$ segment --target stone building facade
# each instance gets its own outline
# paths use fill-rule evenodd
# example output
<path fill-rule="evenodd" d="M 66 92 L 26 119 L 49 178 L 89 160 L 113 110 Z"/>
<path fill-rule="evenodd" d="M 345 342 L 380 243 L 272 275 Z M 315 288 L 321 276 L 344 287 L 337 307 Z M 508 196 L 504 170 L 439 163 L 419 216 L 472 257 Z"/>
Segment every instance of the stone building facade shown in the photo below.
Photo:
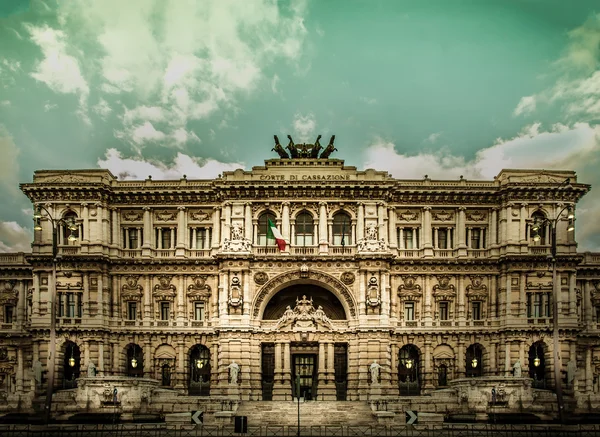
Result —
<path fill-rule="evenodd" d="M 80 376 L 154 378 L 158 386 L 191 397 L 233 397 L 244 401 L 293 399 L 298 382 L 303 397 L 318 400 L 367 400 L 374 396 L 393 398 L 423 395 L 447 388 L 461 378 L 525 376 L 535 390 L 554 390 L 552 328 L 553 309 L 552 256 L 552 224 L 556 225 L 557 272 L 561 367 L 565 397 L 578 405 L 600 406 L 600 254 L 578 253 L 564 206 L 573 205 L 590 189 L 570 171 L 503 170 L 492 181 L 448 180 L 401 180 L 377 170 L 358 170 L 332 158 L 299 157 L 266 160 L 264 166 L 224 173 L 214 180 L 162 180 L 120 181 L 107 170 L 35 171 L 33 182 L 20 185 L 33 206 L 43 206 L 40 231 L 35 231 L 31 254 L 0 254 L 0 311 L 0 408 L 29 408 L 45 389 L 49 344 L 49 301 L 56 290 L 56 390 L 74 388 Z M 56 219 L 74 219 L 74 230 L 56 221 L 56 280 L 52 273 L 53 225 L 47 214 Z M 283 251 L 270 238 L 269 223 L 273 223 L 287 242 Z M 534 241 L 532 229 L 536 216 L 548 219 L 539 231 L 540 241 Z"/>

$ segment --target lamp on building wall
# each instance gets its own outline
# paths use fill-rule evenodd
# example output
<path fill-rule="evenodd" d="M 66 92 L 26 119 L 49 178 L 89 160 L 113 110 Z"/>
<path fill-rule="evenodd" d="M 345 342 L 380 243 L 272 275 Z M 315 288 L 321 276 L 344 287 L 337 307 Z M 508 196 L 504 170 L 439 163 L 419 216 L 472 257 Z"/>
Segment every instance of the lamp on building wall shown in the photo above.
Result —
<path fill-rule="evenodd" d="M 539 367 L 541 363 L 541 361 L 539 357 L 538 358 L 537 353 L 536 351 L 536 356 L 533 361 L 533 363 L 535 367 Z"/>
<path fill-rule="evenodd" d="M 405 363 L 405 365 L 407 369 L 411 369 L 413 365 L 413 360 L 411 359 L 407 359 Z"/>
<path fill-rule="evenodd" d="M 475 357 L 471 360 L 471 364 L 473 368 L 476 368 L 478 365 L 478 361 L 476 357 Z"/>
<path fill-rule="evenodd" d="M 204 366 L 204 360 L 200 359 L 196 359 L 195 362 L 197 369 L 202 369 Z"/>
<path fill-rule="evenodd" d="M 559 221 L 562 217 L 563 212 L 567 211 L 567 216 L 568 222 L 567 231 L 570 232 L 574 231 L 574 222 L 575 218 L 573 205 L 569 204 L 561 209 L 554 219 L 537 217 L 531 228 L 533 240 L 537 242 L 541 239 L 539 232 L 546 225 L 550 226 L 551 236 L 551 252 L 552 274 L 553 300 L 553 350 L 554 372 L 554 378 L 560 423 L 564 423 L 564 405 L 562 391 L 561 371 L 560 367 L 559 314 L 558 298 L 560 294 L 560 286 L 557 280 L 557 226 Z M 569 177 L 558 186 L 558 189 L 565 188 L 572 188 Z M 540 362 L 536 351 L 536 357 L 534 360 L 534 366 L 539 366 Z"/>
<path fill-rule="evenodd" d="M 74 367 L 75 365 L 75 361 L 73 348 L 72 345 L 70 349 L 71 351 L 71 355 L 69 359 L 68 358 L 68 363 L 70 367 Z"/>
<path fill-rule="evenodd" d="M 131 360 L 131 365 L 133 369 L 137 368 L 138 362 L 138 361 L 134 355 Z"/>
<path fill-rule="evenodd" d="M 36 205 L 33 213 L 34 227 L 34 231 L 42 231 L 43 228 L 41 222 L 43 209 L 45 216 L 51 225 L 52 235 L 52 287 L 49 291 L 50 336 L 49 345 L 48 368 L 47 389 L 45 405 L 45 419 L 47 424 L 50 420 L 52 399 L 54 382 L 55 370 L 56 344 L 56 314 L 54 305 L 56 298 L 57 257 L 58 253 L 58 230 L 60 225 L 66 226 L 69 230 L 68 240 L 73 241 L 77 240 L 77 235 L 73 232 L 78 229 L 73 217 L 60 218 L 56 219 L 50 213 L 44 206 Z M 69 360 L 69 366 L 74 367 L 75 361 L 72 356 Z M 71 359 L 73 359 L 73 365 L 71 365 Z"/>

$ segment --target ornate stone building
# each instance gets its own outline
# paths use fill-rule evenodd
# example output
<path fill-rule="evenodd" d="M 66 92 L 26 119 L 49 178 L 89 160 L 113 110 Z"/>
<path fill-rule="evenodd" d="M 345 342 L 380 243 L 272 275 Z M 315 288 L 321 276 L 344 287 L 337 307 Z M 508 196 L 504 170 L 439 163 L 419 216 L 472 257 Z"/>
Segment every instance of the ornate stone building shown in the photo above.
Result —
<path fill-rule="evenodd" d="M 56 290 L 56 390 L 74 388 L 79 377 L 151 378 L 157 386 L 186 396 L 254 400 L 292 400 L 298 380 L 303 397 L 318 400 L 400 399 L 404 396 L 422 396 L 454 387 L 452 383 L 467 378 L 525 377 L 535 393 L 554 390 L 552 328 L 553 311 L 552 230 L 555 224 L 561 366 L 566 403 L 574 408 L 600 407 L 600 254 L 578 253 L 565 206 L 574 205 L 591 187 L 578 181 L 573 171 L 503 170 L 492 181 L 448 180 L 401 180 L 377 170 L 358 170 L 330 157 L 334 141 L 318 159 L 320 145 L 290 145 L 291 159 L 276 140 L 279 159 L 268 159 L 264 166 L 224 173 L 214 180 L 120 181 L 107 170 L 36 171 L 32 182 L 20 186 L 33 205 L 45 208 L 29 254 L 0 254 L 2 324 L 0 332 L 0 408 L 29 408 L 45 390 L 49 345 L 49 301 Z M 284 251 L 277 248 L 268 224 L 273 223 L 287 242 Z M 56 221 L 56 278 L 53 282 L 53 223 L 47 213 Z M 152 393 L 139 394 L 152 404 Z"/>

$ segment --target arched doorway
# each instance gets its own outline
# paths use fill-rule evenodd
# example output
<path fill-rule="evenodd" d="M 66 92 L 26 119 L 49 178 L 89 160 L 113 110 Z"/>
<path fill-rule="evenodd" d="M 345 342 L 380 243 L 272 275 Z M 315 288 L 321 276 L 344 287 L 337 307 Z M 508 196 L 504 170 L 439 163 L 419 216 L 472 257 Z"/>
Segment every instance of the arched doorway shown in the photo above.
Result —
<path fill-rule="evenodd" d="M 480 344 L 473 344 L 468 347 L 466 353 L 466 377 L 481 377 L 483 373 L 483 350 Z"/>
<path fill-rule="evenodd" d="M 420 380 L 419 376 L 420 360 L 420 351 L 415 345 L 410 344 L 402 347 L 399 352 L 398 359 L 398 368 L 399 394 L 402 396 L 416 396 L 420 394 Z"/>
<path fill-rule="evenodd" d="M 210 396 L 210 381 L 211 375 L 210 352 L 206 346 L 202 345 L 196 345 L 190 350 L 189 357 L 189 362 L 190 376 L 188 388 L 189 395 L 196 396 Z"/>
<path fill-rule="evenodd" d="M 64 346 L 63 371 L 63 388 L 68 389 L 77 387 L 76 379 L 80 377 L 81 357 L 80 348 L 73 342 L 67 341 Z"/>
<path fill-rule="evenodd" d="M 127 360 L 126 365 L 126 375 L 130 377 L 143 377 L 144 371 L 144 356 L 142 348 L 136 344 L 131 344 L 127 346 L 126 353 Z"/>
<path fill-rule="evenodd" d="M 303 296 L 310 300 L 312 299 L 312 304 L 315 310 L 321 306 L 326 316 L 332 320 L 344 320 L 347 318 L 342 304 L 338 298 L 330 291 L 318 285 L 307 283 L 302 284 L 294 284 L 280 291 L 270 299 L 265 308 L 263 315 L 263 320 L 275 320 L 280 318 L 284 313 L 287 307 L 294 309 L 298 300 L 302 299 Z"/>
<path fill-rule="evenodd" d="M 546 372 L 545 349 L 545 344 L 541 341 L 536 342 L 530 347 L 528 356 L 529 376 L 532 380 L 532 388 L 544 389 L 547 388 L 546 381 Z"/>

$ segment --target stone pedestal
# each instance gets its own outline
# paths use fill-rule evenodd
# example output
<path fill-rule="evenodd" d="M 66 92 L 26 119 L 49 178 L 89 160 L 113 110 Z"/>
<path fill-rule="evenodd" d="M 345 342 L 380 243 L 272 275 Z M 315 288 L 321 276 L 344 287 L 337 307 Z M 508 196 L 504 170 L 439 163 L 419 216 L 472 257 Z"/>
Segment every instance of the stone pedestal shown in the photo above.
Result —
<path fill-rule="evenodd" d="M 240 389 L 238 385 L 236 384 L 230 384 L 227 388 L 227 398 L 230 399 L 236 400 L 240 400 Z"/>
<path fill-rule="evenodd" d="M 369 400 L 371 401 L 380 399 L 382 394 L 381 384 L 379 383 L 373 383 L 375 384 L 371 384 L 369 391 Z"/>

